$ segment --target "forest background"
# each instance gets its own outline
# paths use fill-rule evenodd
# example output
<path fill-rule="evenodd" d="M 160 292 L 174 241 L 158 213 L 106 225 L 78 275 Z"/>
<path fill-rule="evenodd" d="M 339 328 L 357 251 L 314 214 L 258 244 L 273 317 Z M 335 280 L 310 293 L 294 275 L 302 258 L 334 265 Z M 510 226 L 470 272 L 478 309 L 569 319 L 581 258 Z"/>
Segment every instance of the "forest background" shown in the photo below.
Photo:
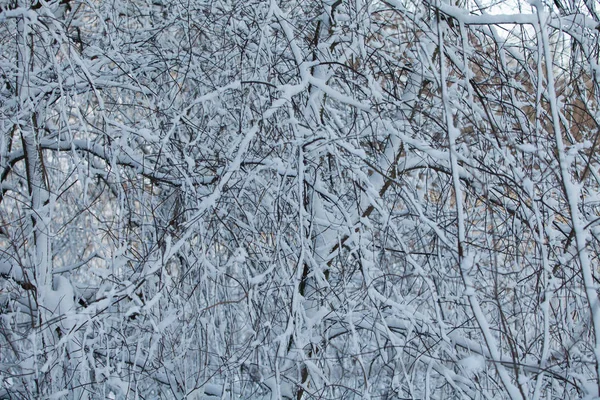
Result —
<path fill-rule="evenodd" d="M 0 397 L 10 399 L 352 399 L 592 399 L 600 396 L 600 107 L 600 5 L 593 0 L 557 0 L 491 4 L 478 0 L 47 0 L 1 0 L 0 9 Z"/>

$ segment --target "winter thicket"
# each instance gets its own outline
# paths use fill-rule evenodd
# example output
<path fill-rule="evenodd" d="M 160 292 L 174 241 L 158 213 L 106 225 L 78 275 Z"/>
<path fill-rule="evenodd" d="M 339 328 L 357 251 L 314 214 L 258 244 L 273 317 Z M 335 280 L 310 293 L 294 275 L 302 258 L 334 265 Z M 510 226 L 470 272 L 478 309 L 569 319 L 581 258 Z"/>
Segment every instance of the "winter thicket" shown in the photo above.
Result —
<path fill-rule="evenodd" d="M 0 5 L 0 398 L 133 399 L 546 399 L 595 398 L 600 395 L 600 65 L 600 6 L 592 0 L 508 2 L 496 8 L 483 1 L 413 0 L 1 0 Z"/>

